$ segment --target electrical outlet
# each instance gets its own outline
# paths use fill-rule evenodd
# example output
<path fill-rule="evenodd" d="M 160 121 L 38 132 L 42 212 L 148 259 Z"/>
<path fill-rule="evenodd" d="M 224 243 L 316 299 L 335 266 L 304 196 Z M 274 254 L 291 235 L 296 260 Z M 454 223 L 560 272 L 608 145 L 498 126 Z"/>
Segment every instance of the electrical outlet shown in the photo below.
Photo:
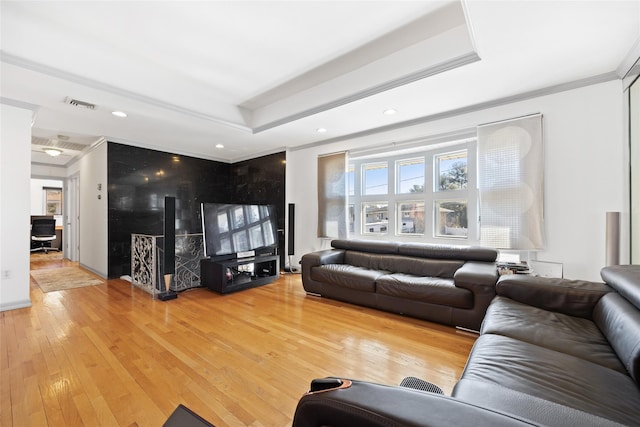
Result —
<path fill-rule="evenodd" d="M 10 277 L 10 270 L 2 270 L 1 274 L 1 278 L 4 279 L 9 279 Z"/>

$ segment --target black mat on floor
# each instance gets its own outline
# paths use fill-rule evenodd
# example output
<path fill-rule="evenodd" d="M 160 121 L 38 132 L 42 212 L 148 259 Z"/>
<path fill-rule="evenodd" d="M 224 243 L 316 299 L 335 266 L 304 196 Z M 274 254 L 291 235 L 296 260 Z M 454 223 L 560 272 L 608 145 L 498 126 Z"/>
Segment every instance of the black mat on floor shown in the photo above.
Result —
<path fill-rule="evenodd" d="M 216 427 L 185 406 L 180 404 L 174 411 L 163 425 L 163 427 Z"/>

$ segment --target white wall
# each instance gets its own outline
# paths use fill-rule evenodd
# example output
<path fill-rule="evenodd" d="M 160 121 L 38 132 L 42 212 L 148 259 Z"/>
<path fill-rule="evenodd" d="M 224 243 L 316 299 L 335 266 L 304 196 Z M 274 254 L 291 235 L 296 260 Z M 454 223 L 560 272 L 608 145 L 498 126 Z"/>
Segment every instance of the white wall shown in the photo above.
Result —
<path fill-rule="evenodd" d="M 545 153 L 545 216 L 547 240 L 547 249 L 536 254 L 536 259 L 564 263 L 564 277 L 600 280 L 599 272 L 605 262 L 605 215 L 607 211 L 619 211 L 628 216 L 628 157 L 624 144 L 624 119 L 622 86 L 619 80 L 599 84 L 495 107 L 402 129 L 306 149 L 287 151 L 287 203 L 296 203 L 295 248 L 294 267 L 304 253 L 329 247 L 328 242 L 316 238 L 317 212 L 317 155 L 407 140 L 412 138 L 437 135 L 473 127 L 482 124 L 539 112 L 543 114 Z M 628 244 L 621 249 L 622 261 L 628 260 Z M 621 231 L 625 237 L 629 234 L 628 226 L 623 222 Z"/>
<path fill-rule="evenodd" d="M 30 201 L 28 196 L 30 189 L 31 135 L 31 126 L 32 112 L 3 104 L 0 108 L 0 261 L 0 311 L 31 306 L 30 293 L 29 263 L 30 247 Z"/>
<path fill-rule="evenodd" d="M 80 185 L 79 240 L 80 252 L 79 261 L 80 265 L 105 278 L 108 274 L 108 215 L 107 192 L 107 143 L 105 142 L 96 147 L 80 160 Z M 98 185 L 101 185 L 101 190 L 98 190 Z"/>

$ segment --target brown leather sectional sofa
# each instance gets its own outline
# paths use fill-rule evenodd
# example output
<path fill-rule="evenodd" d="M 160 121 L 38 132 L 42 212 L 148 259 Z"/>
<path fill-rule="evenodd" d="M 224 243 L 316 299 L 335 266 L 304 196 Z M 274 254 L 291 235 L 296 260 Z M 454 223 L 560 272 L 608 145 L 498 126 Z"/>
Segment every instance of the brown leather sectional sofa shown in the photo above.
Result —
<path fill-rule="evenodd" d="M 333 249 L 306 254 L 302 258 L 302 278 L 304 289 L 309 293 L 445 324 L 478 330 L 490 301 L 495 295 L 495 286 L 498 276 L 496 265 L 497 251 L 481 247 L 388 242 L 364 240 L 332 240 Z"/>
<path fill-rule="evenodd" d="M 603 283 L 522 276 L 502 276 L 495 287 L 497 295 L 488 308 L 479 337 L 473 348 L 462 376 L 450 396 L 393 386 L 388 386 L 357 381 L 345 382 L 343 388 L 306 394 L 299 402 L 293 422 L 294 427 L 363 425 L 372 426 L 442 426 L 462 425 L 487 426 L 512 425 L 579 426 L 640 425 L 640 266 L 614 266 L 602 269 Z"/>

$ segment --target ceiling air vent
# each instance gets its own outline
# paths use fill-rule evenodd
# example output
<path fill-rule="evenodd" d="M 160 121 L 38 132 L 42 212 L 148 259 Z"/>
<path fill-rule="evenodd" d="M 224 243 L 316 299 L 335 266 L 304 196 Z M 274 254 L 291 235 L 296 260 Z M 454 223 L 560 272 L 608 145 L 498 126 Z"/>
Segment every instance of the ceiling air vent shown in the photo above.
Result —
<path fill-rule="evenodd" d="M 74 106 L 82 108 L 90 109 L 91 110 L 95 110 L 96 106 L 95 104 L 91 104 L 91 103 L 74 99 L 70 98 L 71 97 L 66 97 L 65 99 L 65 103 Z"/>

